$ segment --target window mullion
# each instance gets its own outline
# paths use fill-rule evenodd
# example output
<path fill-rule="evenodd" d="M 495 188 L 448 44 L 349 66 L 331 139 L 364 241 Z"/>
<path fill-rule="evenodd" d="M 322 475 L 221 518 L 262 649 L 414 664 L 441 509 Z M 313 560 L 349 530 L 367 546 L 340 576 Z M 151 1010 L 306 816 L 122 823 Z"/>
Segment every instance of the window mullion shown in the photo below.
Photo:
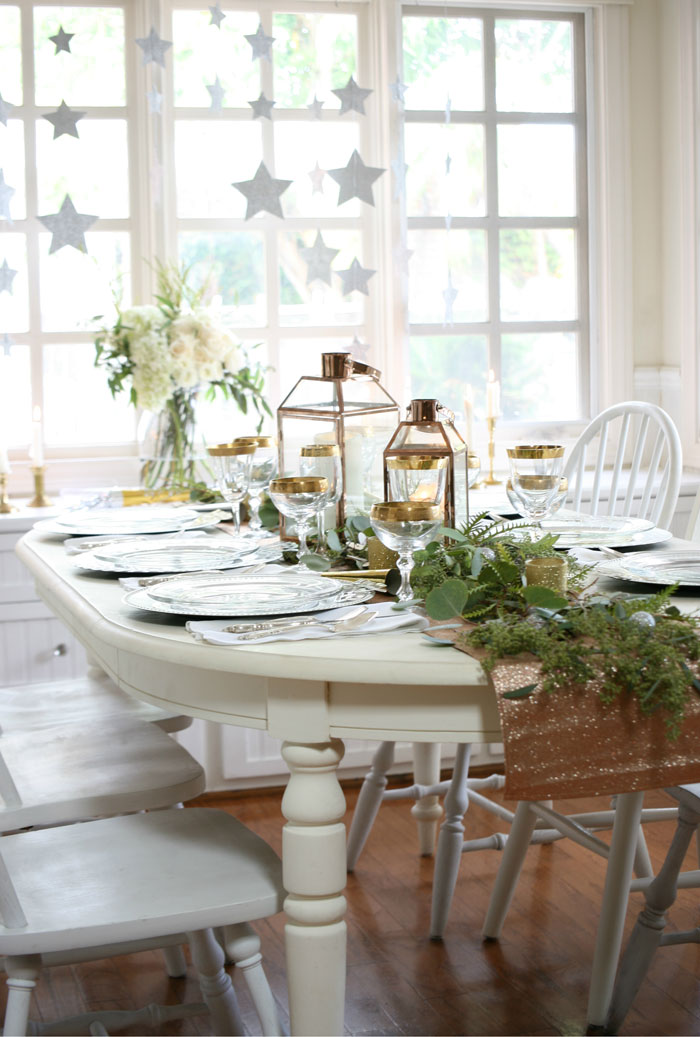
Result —
<path fill-rule="evenodd" d="M 485 135 L 487 239 L 488 289 L 488 315 L 491 331 L 488 344 L 489 367 L 493 369 L 497 378 L 501 377 L 500 282 L 499 243 L 497 141 L 495 52 L 495 18 L 488 13 L 483 19 Z"/>
<path fill-rule="evenodd" d="M 43 406 L 43 348 L 41 340 L 40 267 L 38 227 L 38 187 L 37 180 L 34 79 L 34 5 L 21 5 L 22 79 L 24 118 L 24 144 L 26 211 L 24 227 L 28 268 L 34 274 L 28 278 L 29 308 L 29 336 L 32 406 Z"/>

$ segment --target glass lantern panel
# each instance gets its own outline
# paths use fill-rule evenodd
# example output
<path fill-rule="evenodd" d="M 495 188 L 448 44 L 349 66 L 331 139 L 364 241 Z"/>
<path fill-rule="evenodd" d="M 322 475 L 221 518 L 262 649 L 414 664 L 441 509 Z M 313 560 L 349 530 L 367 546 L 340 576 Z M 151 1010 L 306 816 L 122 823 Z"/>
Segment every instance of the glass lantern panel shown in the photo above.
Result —
<path fill-rule="evenodd" d="M 454 505 L 455 511 L 453 528 L 460 528 L 465 525 L 468 519 L 468 483 L 467 452 L 465 448 L 455 453 L 454 461 Z"/>
<path fill-rule="evenodd" d="M 308 410 L 329 412 L 334 415 L 340 413 L 340 406 L 336 381 L 332 380 L 310 377 L 302 377 L 283 402 L 282 407 L 287 408 L 303 408 Z"/>
<path fill-rule="evenodd" d="M 343 405 L 346 412 L 371 410 L 380 407 L 396 407 L 395 403 L 388 393 L 374 378 L 366 377 L 353 377 L 342 382 Z M 398 420 L 398 415 L 392 424 L 394 428 Z"/>
<path fill-rule="evenodd" d="M 337 422 L 328 418 L 299 417 L 278 412 L 279 420 L 279 476 L 294 476 L 300 474 L 300 455 L 302 447 L 309 445 L 331 444 L 338 442 Z"/>
<path fill-rule="evenodd" d="M 384 501 L 383 452 L 396 428 L 396 415 L 391 413 L 378 413 L 371 417 L 351 416 L 345 419 L 345 479 L 346 515 L 362 514 L 368 515 L 373 503 Z"/>
<path fill-rule="evenodd" d="M 432 423 L 424 422 L 413 424 L 406 422 L 400 428 L 394 441 L 391 446 L 392 451 L 411 453 L 419 452 L 423 449 L 448 455 L 450 451 L 450 441 L 443 430 L 446 426 L 439 423 Z"/>

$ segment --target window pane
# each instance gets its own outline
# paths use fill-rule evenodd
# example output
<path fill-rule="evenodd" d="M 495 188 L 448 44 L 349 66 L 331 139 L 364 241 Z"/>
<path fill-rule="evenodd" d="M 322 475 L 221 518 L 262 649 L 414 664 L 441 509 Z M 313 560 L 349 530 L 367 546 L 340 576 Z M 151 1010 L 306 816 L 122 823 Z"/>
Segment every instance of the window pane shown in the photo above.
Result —
<path fill-rule="evenodd" d="M 202 284 L 207 283 L 212 298 L 221 300 L 222 305 L 229 309 L 228 319 L 237 326 L 262 326 L 266 320 L 265 272 L 264 267 L 264 244 L 262 235 L 254 232 L 220 232 L 216 233 L 189 232 L 178 235 L 179 258 L 184 265 L 192 268 L 192 282 Z"/>
<path fill-rule="evenodd" d="M 0 6 L 0 69 L 2 69 L 2 81 L 0 88 L 4 100 L 15 105 L 21 105 L 23 100 L 22 87 L 20 8 L 18 6 Z"/>
<path fill-rule="evenodd" d="M 253 179 L 262 157 L 261 130 L 259 123 L 221 123 L 188 121 L 175 123 L 175 165 L 177 181 L 177 215 L 184 218 L 207 217 L 241 218 L 245 216 L 247 203 L 243 194 L 232 186 L 233 183 Z M 283 173 L 268 169 L 272 176 L 288 179 Z"/>
<path fill-rule="evenodd" d="M 501 292 L 501 317 L 505 320 L 570 320 L 577 318 L 575 234 L 574 230 L 560 229 L 533 230 L 511 229 L 500 232 Z"/>
<path fill-rule="evenodd" d="M 116 320 L 113 292 L 118 283 L 128 290 L 128 278 L 124 276 L 130 267 L 130 239 L 127 233 L 89 232 L 85 235 L 87 255 L 71 247 L 65 247 L 49 256 L 51 234 L 39 234 L 41 305 L 42 328 L 46 331 L 61 331 L 90 330 L 92 319 L 99 315 L 107 324 Z M 124 298 L 123 305 L 129 305 L 129 298 Z"/>
<path fill-rule="evenodd" d="M 24 162 L 24 125 L 22 121 L 9 118 L 7 128 L 0 124 L 0 169 L 3 173 L 4 184 L 14 189 L 14 194 L 9 200 L 9 210 L 12 221 L 26 219 L 25 167 Z M 4 229 L 7 225 L 7 221 L 0 216 L 0 228 Z"/>
<path fill-rule="evenodd" d="M 285 217 L 302 216 L 308 219 L 323 217 L 357 217 L 362 203 L 357 199 L 348 200 L 338 207 L 339 185 L 328 175 L 320 180 L 320 190 L 314 191 L 314 183 L 309 174 L 318 166 L 321 170 L 338 169 L 346 167 L 354 149 L 358 149 L 366 165 L 373 165 L 360 151 L 360 129 L 357 122 L 335 123 L 313 121 L 307 122 L 278 123 L 275 127 L 275 136 L 277 177 L 294 181 L 281 197 L 281 203 Z M 379 179 L 373 184 L 373 194 L 376 201 Z"/>
<path fill-rule="evenodd" d="M 458 429 L 462 435 L 466 435 L 464 397 L 466 384 L 472 386 L 476 414 L 483 413 L 485 408 L 485 388 L 488 365 L 488 344 L 485 336 L 469 335 L 465 336 L 412 336 L 410 342 L 410 398 L 435 398 L 455 413 Z"/>
<path fill-rule="evenodd" d="M 9 448 L 26 446 L 31 441 L 31 420 L 32 408 L 30 372 L 30 349 L 25 346 L 13 345 L 7 356 L 0 347 L 0 439 L 4 438 L 5 445 Z"/>
<path fill-rule="evenodd" d="M 403 56 L 404 62 L 403 79 L 408 88 L 405 100 L 406 108 L 444 110 L 449 96 L 453 109 L 482 110 L 484 106 L 483 87 L 483 29 L 481 20 L 474 18 L 428 18 L 407 16 L 403 21 Z"/>
<path fill-rule="evenodd" d="M 42 118 L 37 122 L 37 150 L 38 202 L 40 214 L 57 212 L 67 192 L 80 212 L 89 213 L 104 218 L 127 218 L 129 214 L 129 195 L 127 135 L 126 120 L 103 120 L 83 119 L 77 124 L 79 141 L 66 133 L 53 140 L 53 126 Z"/>
<path fill-rule="evenodd" d="M 212 24 L 209 11 L 197 10 L 173 11 L 172 32 L 173 49 L 174 101 L 176 106 L 200 107 L 207 108 L 211 107 L 211 97 L 205 84 L 214 84 L 217 75 L 226 94 L 223 103 L 224 107 L 248 108 L 248 101 L 258 97 L 260 90 L 260 61 L 252 61 L 252 48 L 244 36 L 256 33 L 260 16 L 254 11 L 234 11 L 224 5 L 226 15 L 219 28 Z"/>
<path fill-rule="evenodd" d="M 559 20 L 517 19 L 497 19 L 495 25 L 496 61 L 496 87 L 497 109 L 504 111 L 550 112 L 569 112 L 573 110 L 572 39 L 572 27 L 570 22 Z"/>
<path fill-rule="evenodd" d="M 535 421 L 572 420 L 581 417 L 578 393 L 579 382 L 577 337 L 574 333 L 554 333 L 504 335 L 502 342 L 502 409 L 505 420 Z"/>
<path fill-rule="evenodd" d="M 359 232 L 325 231 L 320 243 L 329 249 L 338 249 L 338 254 L 330 259 L 332 265 L 329 276 L 330 284 L 326 284 L 322 278 L 316 277 L 308 284 L 309 264 L 300 251 L 314 247 L 317 235 L 315 231 L 300 232 L 278 235 L 280 266 L 280 323 L 285 326 L 302 325 L 356 325 L 362 320 L 364 295 L 355 291 L 343 296 L 343 283 L 337 271 L 349 269 L 353 260 L 361 255 L 361 237 Z M 371 295 L 374 279 L 370 279 L 367 285 Z"/>
<path fill-rule="evenodd" d="M 407 124 L 405 128 L 405 162 L 408 167 L 406 175 L 406 204 L 408 216 L 429 216 L 450 214 L 454 216 L 481 216 L 486 212 L 484 177 L 484 134 L 482 126 Z"/>
<path fill-rule="evenodd" d="M 204 443 L 212 444 L 228 442 L 239 436 L 251 436 L 257 434 L 258 416 L 254 408 L 250 408 L 247 415 L 242 413 L 229 401 L 217 394 L 215 400 L 207 400 L 201 393 L 196 404 L 197 426 L 197 435 L 202 437 Z M 248 350 L 250 362 L 258 362 L 267 366 L 267 350 L 265 344 L 261 343 L 256 347 Z M 208 456 L 200 466 L 202 474 L 209 485 L 214 487 L 215 480 Z M 272 421 L 268 418 L 265 427 L 265 434 L 274 434 Z"/>
<path fill-rule="evenodd" d="M 551 216 L 572 216 L 576 214 L 575 134 L 573 126 L 550 126 L 523 124 L 498 127 L 498 156 L 499 214 L 506 217 Z"/>
<path fill-rule="evenodd" d="M 46 444 L 54 446 L 124 442 L 134 439 L 135 410 L 128 402 L 128 391 L 113 400 L 109 391 L 105 371 L 94 367 L 94 346 L 89 343 L 76 344 L 53 344 L 44 346 L 44 421 Z"/>
<path fill-rule="evenodd" d="M 274 14 L 272 33 L 274 39 L 274 98 L 280 107 L 304 107 L 318 97 L 327 109 L 339 109 L 341 101 L 330 91 L 346 85 L 351 75 L 357 80 L 357 20 L 355 15 L 295 13 Z"/>
<path fill-rule="evenodd" d="M 414 252 L 409 262 L 409 322 L 445 324 L 446 303 L 443 293 L 448 289 L 448 274 L 451 274 L 452 288 L 458 292 L 452 304 L 452 322 L 486 321 L 488 315 L 486 237 L 483 231 L 428 231 L 409 231 L 406 247 Z"/>
<path fill-rule="evenodd" d="M 0 237 L 0 269 L 7 263 L 8 272 L 5 278 L 0 271 L 0 337 L 6 333 L 29 331 L 28 288 L 26 241 L 24 234 L 4 233 Z M 9 287 L 1 288 L 6 279 Z M 11 271 L 16 271 L 13 277 Z"/>
<path fill-rule="evenodd" d="M 57 105 L 62 98 L 74 109 L 81 105 L 104 106 L 124 105 L 126 100 L 124 66 L 124 12 L 119 8 L 69 7 L 36 7 L 34 13 L 36 103 L 41 106 Z M 56 53 L 56 47 L 49 37 L 58 33 L 60 28 L 74 37 L 69 41 L 70 53 L 62 50 Z"/>

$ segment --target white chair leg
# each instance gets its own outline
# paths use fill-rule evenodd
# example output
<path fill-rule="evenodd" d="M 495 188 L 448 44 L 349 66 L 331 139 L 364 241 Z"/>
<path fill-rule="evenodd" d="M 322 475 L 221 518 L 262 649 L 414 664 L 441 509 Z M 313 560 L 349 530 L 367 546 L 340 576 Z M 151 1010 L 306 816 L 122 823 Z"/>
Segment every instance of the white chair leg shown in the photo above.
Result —
<path fill-rule="evenodd" d="M 469 795 L 467 787 L 471 749 L 471 744 L 458 744 L 452 778 L 445 800 L 445 818 L 439 833 L 433 882 L 430 934 L 431 939 L 441 939 L 446 926 L 460 865 L 463 845 L 464 828 L 463 819 L 469 805 Z"/>
<path fill-rule="evenodd" d="M 660 943 L 666 923 L 666 913 L 676 899 L 678 875 L 693 835 L 698 829 L 699 815 L 681 803 L 677 828 L 665 860 L 658 874 L 645 892 L 645 906 L 639 915 L 623 957 L 605 1028 L 607 1033 L 617 1033 L 627 1014 Z"/>
<path fill-rule="evenodd" d="M 28 1020 L 32 996 L 41 970 L 41 956 L 32 956 L 5 958 L 5 970 L 7 974 L 8 995 L 4 1020 L 3 1037 L 25 1037 L 28 1027 Z"/>
<path fill-rule="evenodd" d="M 182 947 L 178 946 L 170 946 L 162 949 L 166 971 L 167 975 L 172 978 L 177 978 L 185 976 L 187 971 L 187 964 Z"/>
<path fill-rule="evenodd" d="M 520 801 L 517 806 L 514 820 L 503 851 L 503 857 L 495 881 L 481 935 L 486 939 L 498 938 L 511 902 L 536 823 L 537 818 L 527 802 Z"/>
<path fill-rule="evenodd" d="M 638 843 L 637 834 L 643 802 L 643 791 L 619 795 L 617 802 L 593 962 L 588 1004 L 588 1025 L 592 1027 L 604 1027 L 612 994 L 616 969 L 619 956 L 634 860 Z"/>
<path fill-rule="evenodd" d="M 421 856 L 431 856 L 434 851 L 438 824 L 444 812 L 437 796 L 427 796 L 418 800 L 410 810 L 417 823 L 420 852 Z M 439 783 L 441 747 L 440 743 L 413 743 L 414 761 L 414 779 L 416 784 L 429 786 Z"/>
<path fill-rule="evenodd" d="M 283 1033 L 275 1001 L 262 965 L 262 956 L 260 952 L 260 939 L 248 923 L 242 923 L 237 925 L 224 927 L 224 946 L 227 956 L 242 972 L 259 1017 L 263 1037 L 279 1037 Z"/>
<path fill-rule="evenodd" d="M 202 997 L 211 1015 L 214 1033 L 223 1037 L 230 1035 L 243 1035 L 245 1031 L 237 1000 L 230 977 L 224 969 L 224 952 L 210 928 L 188 934 L 193 961 L 197 970 Z"/>
<path fill-rule="evenodd" d="M 374 754 L 370 770 L 364 780 L 356 806 L 348 837 L 347 850 L 347 870 L 353 871 L 373 824 L 382 801 L 382 797 L 387 784 L 387 774 L 393 763 L 395 743 L 391 742 L 382 742 Z"/>

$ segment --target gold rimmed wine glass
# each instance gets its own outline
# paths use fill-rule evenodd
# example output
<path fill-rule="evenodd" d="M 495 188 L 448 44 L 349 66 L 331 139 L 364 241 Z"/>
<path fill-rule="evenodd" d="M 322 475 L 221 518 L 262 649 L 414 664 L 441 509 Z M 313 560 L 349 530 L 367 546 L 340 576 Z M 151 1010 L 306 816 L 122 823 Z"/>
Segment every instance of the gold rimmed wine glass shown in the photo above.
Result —
<path fill-rule="evenodd" d="M 335 505 L 340 498 L 343 486 L 342 466 L 339 445 L 334 444 L 313 444 L 302 447 L 300 454 L 300 475 L 305 476 L 313 476 L 327 478 L 329 485 L 328 492 L 324 507 L 317 512 L 318 547 L 320 551 L 326 547 L 325 538 L 325 529 L 326 509 Z"/>
<path fill-rule="evenodd" d="M 236 437 L 235 444 L 251 446 L 255 448 L 252 460 L 248 493 L 249 529 L 251 533 L 258 534 L 263 527 L 259 514 L 262 494 L 268 489 L 270 482 L 277 474 L 277 451 L 274 438 L 267 436 Z"/>
<path fill-rule="evenodd" d="M 410 574 L 414 565 L 413 552 L 427 545 L 433 538 L 442 525 L 443 517 L 443 509 L 441 505 L 417 501 L 392 501 L 373 505 L 370 514 L 370 521 L 374 532 L 383 545 L 398 553 L 397 566 L 401 575 L 401 584 L 397 596 L 399 601 L 409 600 L 413 596 L 410 583 Z"/>
<path fill-rule="evenodd" d="M 255 452 L 255 446 L 233 442 L 210 447 L 207 452 L 214 460 L 216 478 L 218 487 L 225 500 L 231 507 L 236 536 L 240 536 L 240 505 L 248 490 L 253 456 Z"/>
<path fill-rule="evenodd" d="M 308 552 L 307 539 L 312 519 L 326 505 L 329 483 L 325 477 L 296 476 L 272 479 L 268 491 L 271 499 L 279 511 L 287 517 L 295 521 L 299 540 L 298 557 L 300 558 Z"/>
<path fill-rule="evenodd" d="M 510 467 L 510 480 L 513 494 L 517 500 L 520 512 L 536 526 L 540 526 L 542 521 L 549 514 L 560 493 L 561 476 L 565 449 L 562 445 L 542 444 L 529 444 L 506 449 Z"/>

